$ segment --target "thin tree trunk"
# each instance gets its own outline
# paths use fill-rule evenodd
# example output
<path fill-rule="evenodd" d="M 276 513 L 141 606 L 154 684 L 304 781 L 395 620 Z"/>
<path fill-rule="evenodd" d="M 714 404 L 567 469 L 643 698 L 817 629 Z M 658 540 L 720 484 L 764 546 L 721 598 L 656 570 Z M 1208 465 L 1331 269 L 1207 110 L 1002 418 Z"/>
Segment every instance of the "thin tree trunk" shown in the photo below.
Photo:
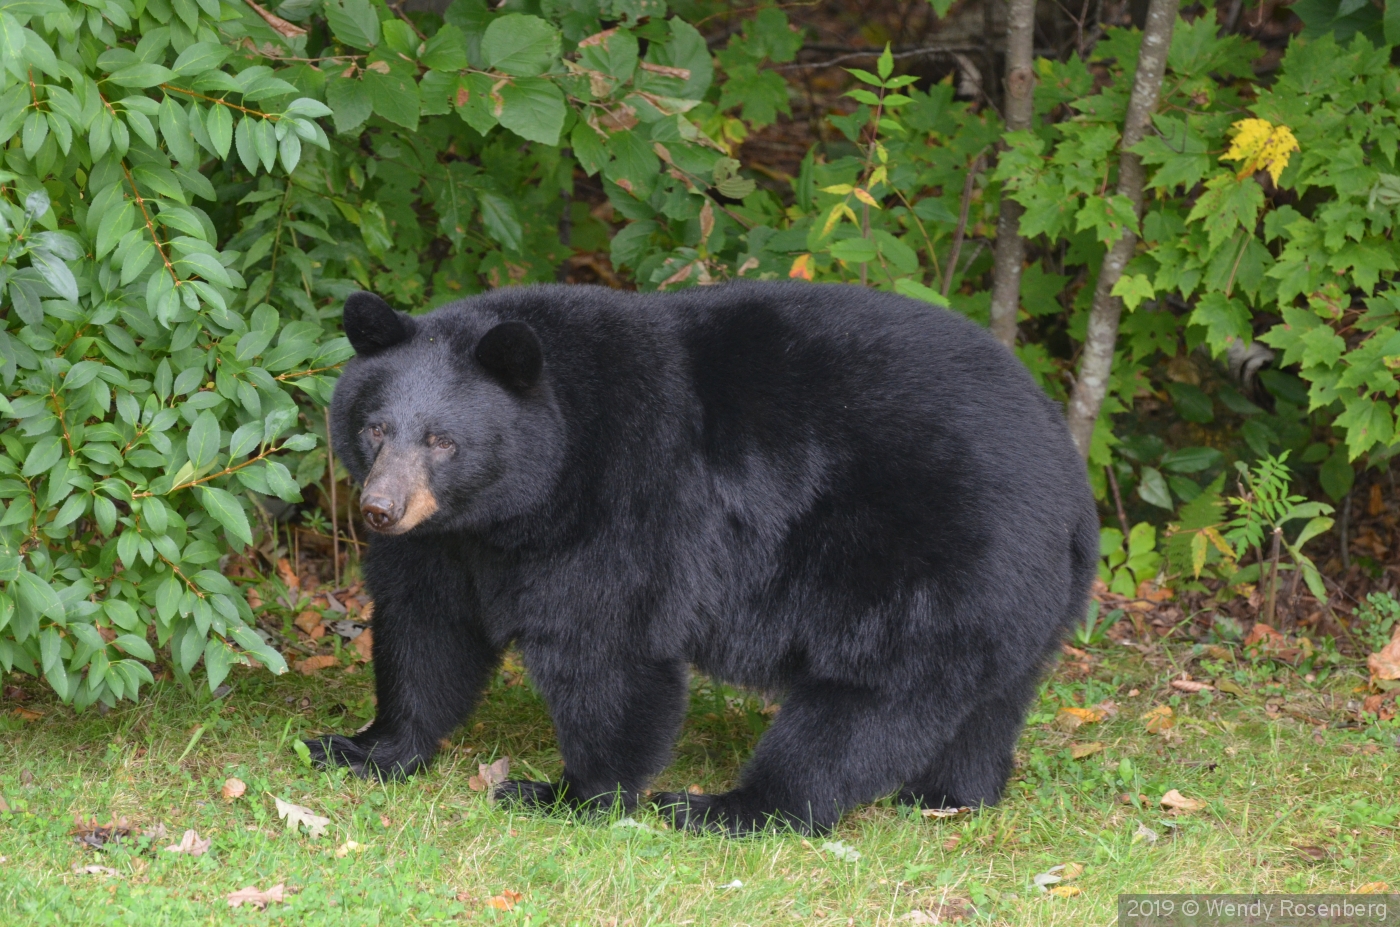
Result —
<path fill-rule="evenodd" d="M 1122 308 L 1121 300 L 1110 294 L 1135 250 L 1137 239 L 1134 232 L 1126 231 L 1108 251 L 1099 274 L 1078 373 L 1068 412 L 1070 432 L 1082 457 L 1087 460 L 1095 426 L 1106 393 Z M 1129 151 L 1144 138 L 1159 97 L 1174 25 L 1181 0 L 1151 0 L 1121 141 L 1117 193 L 1130 199 L 1140 220 L 1143 210 L 1144 171 L 1140 157 Z"/>
<path fill-rule="evenodd" d="M 995 250 L 990 315 L 990 327 L 994 336 L 1009 348 L 1015 345 L 1019 294 L 1026 243 L 1019 232 L 1019 222 L 1025 208 L 1004 194 L 1000 204 Z M 1009 0 L 1003 114 L 1005 127 L 1008 132 L 1028 130 L 1032 124 L 1034 87 L 1033 46 L 1035 15 L 1035 0 Z"/>

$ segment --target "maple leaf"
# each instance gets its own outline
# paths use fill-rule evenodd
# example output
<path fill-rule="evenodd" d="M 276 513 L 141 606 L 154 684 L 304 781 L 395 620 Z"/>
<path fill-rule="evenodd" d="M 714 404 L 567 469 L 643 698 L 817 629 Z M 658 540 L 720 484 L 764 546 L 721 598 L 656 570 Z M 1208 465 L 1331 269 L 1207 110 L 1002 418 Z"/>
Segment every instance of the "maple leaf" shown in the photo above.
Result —
<path fill-rule="evenodd" d="M 296 831 L 299 825 L 304 826 L 309 836 L 316 838 L 323 836 L 330 822 L 330 818 L 317 815 L 308 808 L 288 802 L 274 796 L 278 815 L 287 822 L 289 830 Z"/>
<path fill-rule="evenodd" d="M 165 847 L 165 851 L 194 856 L 202 856 L 209 850 L 212 841 L 208 838 L 201 839 L 194 829 L 186 829 L 179 843 Z"/>
<path fill-rule="evenodd" d="M 1275 184 L 1288 164 L 1292 153 L 1301 150 L 1290 128 L 1284 124 L 1276 126 L 1265 119 L 1246 119 L 1235 122 L 1232 127 L 1237 132 L 1231 145 L 1220 160 L 1242 161 L 1239 175 L 1241 179 L 1260 170 L 1266 170 Z"/>

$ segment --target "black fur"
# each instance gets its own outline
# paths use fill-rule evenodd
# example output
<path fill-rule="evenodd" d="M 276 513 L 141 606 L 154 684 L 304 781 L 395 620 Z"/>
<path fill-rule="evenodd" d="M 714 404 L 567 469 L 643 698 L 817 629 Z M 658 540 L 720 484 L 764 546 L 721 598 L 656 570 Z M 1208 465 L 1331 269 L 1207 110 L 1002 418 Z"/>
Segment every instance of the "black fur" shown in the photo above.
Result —
<path fill-rule="evenodd" d="M 454 451 L 434 451 L 429 467 L 436 513 L 401 537 L 374 536 L 364 567 L 373 596 L 378 718 L 363 735 L 310 742 L 318 760 L 349 765 L 362 774 L 409 773 L 429 762 L 439 741 L 470 714 L 503 650 L 513 640 L 552 713 L 566 769 L 558 783 L 508 783 L 501 796 L 541 808 L 631 806 L 667 763 L 687 706 L 689 665 L 734 684 L 783 694 L 782 708 L 731 792 L 714 795 L 665 794 L 656 801 L 685 826 L 746 833 L 775 822 L 807 831 L 829 828 L 846 809 L 889 793 L 924 806 L 991 804 L 1000 797 L 1026 705 L 1067 624 L 1083 614 L 1097 554 L 1097 513 L 1061 415 L 1006 348 L 960 316 L 903 298 L 862 288 L 791 283 L 737 283 L 659 296 L 553 285 L 495 291 L 416 318 L 406 339 L 351 360 L 336 389 L 333 411 L 337 453 L 363 481 L 377 446 L 363 432 L 377 422 L 387 442 L 450 436 Z M 527 324 L 541 346 L 542 366 L 530 390 L 503 384 L 462 349 L 505 321 Z"/>

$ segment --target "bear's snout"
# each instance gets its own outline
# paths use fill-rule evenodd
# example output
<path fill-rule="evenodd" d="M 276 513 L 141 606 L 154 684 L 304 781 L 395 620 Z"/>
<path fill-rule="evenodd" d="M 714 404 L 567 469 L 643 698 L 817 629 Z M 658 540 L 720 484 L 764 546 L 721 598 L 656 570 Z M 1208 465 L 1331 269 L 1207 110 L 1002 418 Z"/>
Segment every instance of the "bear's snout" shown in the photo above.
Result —
<path fill-rule="evenodd" d="M 421 451 L 386 445 L 377 456 L 363 487 L 360 506 L 367 526 L 379 533 L 396 535 L 406 533 L 434 514 L 439 507 L 431 485 L 425 455 Z"/>
<path fill-rule="evenodd" d="M 364 518 L 371 528 L 377 531 L 386 531 L 399 521 L 400 512 L 393 500 L 382 496 L 375 495 L 362 497 L 361 504 L 361 510 Z"/>

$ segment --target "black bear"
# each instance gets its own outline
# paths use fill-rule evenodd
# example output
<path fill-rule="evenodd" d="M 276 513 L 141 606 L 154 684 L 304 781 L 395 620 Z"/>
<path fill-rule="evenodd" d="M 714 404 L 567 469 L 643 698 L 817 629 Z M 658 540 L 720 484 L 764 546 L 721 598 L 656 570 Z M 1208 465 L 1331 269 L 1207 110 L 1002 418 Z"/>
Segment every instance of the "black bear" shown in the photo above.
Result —
<path fill-rule="evenodd" d="M 1013 747 L 1028 703 L 1068 624 L 1083 614 L 1098 552 L 1098 512 L 1061 413 L 1009 351 L 964 317 L 910 299 L 854 286 L 738 282 L 663 295 L 578 286 L 504 288 L 411 318 L 366 292 L 347 299 L 343 326 L 357 354 L 340 376 L 332 408 L 335 449 L 362 488 L 361 511 L 374 532 L 363 567 L 373 599 L 378 717 L 361 735 L 308 741 L 318 763 L 347 765 L 362 775 L 402 775 L 420 769 L 472 710 L 505 647 L 514 642 L 551 713 L 565 767 L 559 782 L 506 781 L 497 797 L 544 809 L 632 808 L 667 762 L 687 708 L 689 666 L 735 685 L 782 694 L 781 709 L 731 792 L 652 796 L 678 826 L 740 834 L 775 824 L 809 832 L 830 828 L 845 809 L 897 791 L 899 800 L 929 807 L 996 803 L 1012 767 Z"/>

